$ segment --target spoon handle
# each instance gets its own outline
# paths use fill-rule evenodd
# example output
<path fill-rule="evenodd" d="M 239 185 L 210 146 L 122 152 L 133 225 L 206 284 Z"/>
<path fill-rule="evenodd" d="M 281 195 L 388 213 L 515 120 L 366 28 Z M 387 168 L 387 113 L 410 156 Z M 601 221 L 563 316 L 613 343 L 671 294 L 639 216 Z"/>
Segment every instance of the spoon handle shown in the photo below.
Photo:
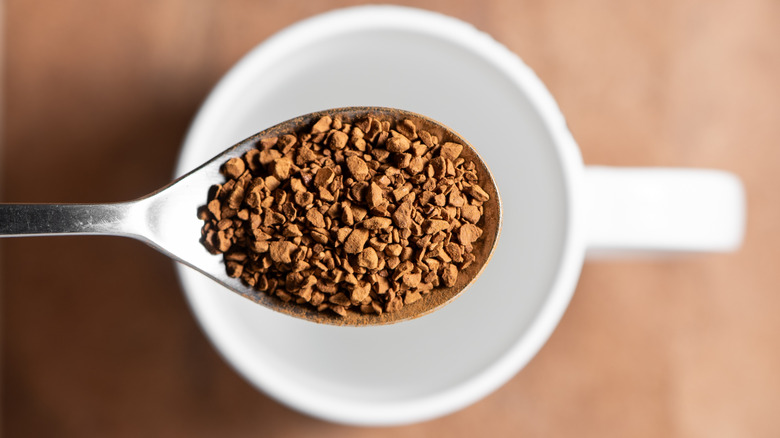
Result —
<path fill-rule="evenodd" d="M 57 235 L 98 234 L 127 235 L 131 234 L 129 229 L 127 220 L 131 211 L 132 203 L 115 203 L 111 204 L 0 204 L 0 237 L 13 237 Z"/>

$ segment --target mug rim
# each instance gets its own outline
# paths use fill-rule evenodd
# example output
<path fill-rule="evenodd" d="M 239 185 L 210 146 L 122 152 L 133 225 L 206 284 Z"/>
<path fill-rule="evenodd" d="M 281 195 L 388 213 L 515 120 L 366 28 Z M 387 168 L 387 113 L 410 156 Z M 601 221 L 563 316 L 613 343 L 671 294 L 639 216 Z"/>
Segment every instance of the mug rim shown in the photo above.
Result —
<path fill-rule="evenodd" d="M 395 425 L 427 420 L 459 410 L 490 394 L 509 380 L 533 358 L 551 335 L 564 313 L 572 297 L 584 258 L 585 247 L 582 229 L 582 184 L 584 177 L 584 166 L 579 149 L 555 100 L 537 76 L 518 56 L 492 37 L 465 21 L 439 13 L 411 7 L 388 5 L 368 5 L 336 9 L 301 20 L 279 31 L 250 50 L 222 77 L 201 106 L 187 132 L 177 161 L 176 174 L 181 175 L 190 169 L 183 168 L 187 153 L 193 153 L 193 148 L 188 146 L 210 129 L 211 120 L 215 120 L 235 91 L 241 89 L 253 79 L 251 71 L 301 46 L 321 38 L 378 27 L 428 33 L 474 52 L 512 81 L 528 98 L 553 140 L 561 168 L 566 201 L 566 232 L 554 281 L 540 310 L 534 317 L 528 329 L 502 357 L 470 379 L 439 393 L 410 402 L 387 404 L 380 410 L 366 409 L 358 403 L 347 404 L 342 400 L 328 400 L 298 391 L 248 372 L 238 364 L 240 356 L 224 337 L 220 338 L 216 330 L 207 326 L 208 315 L 197 306 L 191 294 L 185 292 L 191 288 L 185 272 L 188 268 L 177 265 L 177 274 L 189 306 L 203 331 L 228 364 L 254 386 L 287 406 L 325 420 L 358 425 Z"/>

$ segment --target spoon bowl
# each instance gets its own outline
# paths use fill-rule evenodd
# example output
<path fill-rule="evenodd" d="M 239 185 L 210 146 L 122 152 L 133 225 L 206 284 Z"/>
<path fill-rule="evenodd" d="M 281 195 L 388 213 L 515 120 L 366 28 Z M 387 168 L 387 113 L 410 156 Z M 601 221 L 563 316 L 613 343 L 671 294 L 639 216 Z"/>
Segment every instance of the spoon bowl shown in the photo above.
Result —
<path fill-rule="evenodd" d="M 473 283 L 489 261 L 497 242 L 501 226 L 502 208 L 496 184 L 487 166 L 472 146 L 455 132 L 437 121 L 411 112 L 391 108 L 375 107 L 348 107 L 311 113 L 294 118 L 264 130 L 232 146 L 202 165 L 151 194 L 130 202 L 107 204 L 0 204 L 0 237 L 103 234 L 131 237 L 142 241 L 174 259 L 200 272 L 236 293 L 257 303 L 282 313 L 318 323 L 361 326 L 387 324 L 415 318 L 433 311 L 450 302 Z M 436 288 L 417 302 L 403 307 L 399 311 L 380 315 L 351 312 L 344 317 L 327 312 L 322 312 L 257 291 L 227 274 L 222 256 L 210 254 L 200 242 L 202 222 L 196 212 L 205 205 L 210 187 L 225 181 L 219 169 L 229 158 L 240 157 L 258 145 L 261 139 L 298 131 L 311 125 L 325 115 L 334 116 L 339 114 L 346 119 L 354 119 L 370 115 L 386 120 L 411 119 L 421 128 L 435 135 L 443 142 L 452 141 L 463 145 L 462 158 L 475 162 L 480 185 L 491 198 L 483 204 L 484 210 L 480 225 L 483 231 L 482 237 L 473 245 L 474 262 L 459 274 L 456 283 L 451 287 Z"/>

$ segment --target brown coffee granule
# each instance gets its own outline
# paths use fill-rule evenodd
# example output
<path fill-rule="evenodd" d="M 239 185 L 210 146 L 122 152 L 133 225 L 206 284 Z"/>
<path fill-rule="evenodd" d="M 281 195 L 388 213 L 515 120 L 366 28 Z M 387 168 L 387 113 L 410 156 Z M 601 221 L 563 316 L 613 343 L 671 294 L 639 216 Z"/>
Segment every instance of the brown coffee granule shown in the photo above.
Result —
<path fill-rule="evenodd" d="M 202 243 L 211 253 L 222 254 L 228 275 L 239 279 L 259 292 L 345 317 L 349 312 L 372 313 L 395 312 L 442 288 L 455 285 L 459 273 L 474 262 L 473 246 L 482 234 L 481 222 L 488 193 L 479 186 L 475 163 L 462 159 L 463 144 L 443 142 L 411 120 L 382 120 L 370 115 L 353 121 L 339 115 L 322 117 L 307 129 L 258 140 L 255 148 L 224 163 L 221 170 L 227 181 L 212 187 L 203 214 Z"/>

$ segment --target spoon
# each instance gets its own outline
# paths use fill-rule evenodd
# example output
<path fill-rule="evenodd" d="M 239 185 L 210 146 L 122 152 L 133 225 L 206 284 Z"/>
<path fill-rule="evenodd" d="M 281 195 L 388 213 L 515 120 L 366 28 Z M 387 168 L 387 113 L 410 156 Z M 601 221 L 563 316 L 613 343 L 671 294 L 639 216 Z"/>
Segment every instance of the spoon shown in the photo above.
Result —
<path fill-rule="evenodd" d="M 236 293 L 273 310 L 318 323 L 361 326 L 393 323 L 418 317 L 437 309 L 448 303 L 466 289 L 480 274 L 492 255 L 500 230 L 502 209 L 494 179 L 484 162 L 468 142 L 443 124 L 421 115 L 397 109 L 378 107 L 349 107 L 311 113 L 286 121 L 258 133 L 232 146 L 194 170 L 156 191 L 139 199 L 127 202 L 100 204 L 0 204 L 0 237 L 50 236 L 57 235 L 111 235 L 128 237 L 140 240 L 172 258 L 202 273 Z M 222 256 L 210 254 L 200 242 L 202 220 L 197 217 L 197 210 L 206 204 L 209 188 L 224 181 L 220 168 L 230 158 L 239 157 L 257 145 L 262 138 L 277 136 L 309 127 L 323 116 L 341 114 L 345 120 L 360 118 L 369 115 L 386 120 L 413 119 L 418 127 L 438 136 L 440 142 L 453 141 L 464 145 L 461 157 L 475 162 L 480 185 L 489 195 L 480 224 L 483 230 L 482 238 L 474 243 L 473 255 L 477 258 L 468 268 L 460 272 L 456 283 L 451 287 L 439 287 L 417 302 L 403 307 L 399 311 L 380 315 L 351 312 L 345 317 L 317 310 L 291 302 L 287 303 L 277 298 L 256 290 L 227 275 Z"/>

